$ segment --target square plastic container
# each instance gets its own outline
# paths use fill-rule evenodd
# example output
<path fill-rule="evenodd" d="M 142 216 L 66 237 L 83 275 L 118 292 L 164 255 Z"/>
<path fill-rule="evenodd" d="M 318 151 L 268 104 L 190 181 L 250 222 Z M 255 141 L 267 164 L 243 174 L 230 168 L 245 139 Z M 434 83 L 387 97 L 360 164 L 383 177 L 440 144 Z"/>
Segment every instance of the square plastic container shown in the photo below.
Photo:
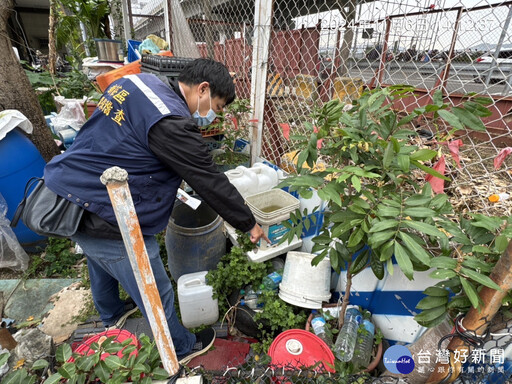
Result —
<path fill-rule="evenodd" d="M 218 300 L 213 298 L 213 288 L 206 284 L 205 277 L 208 271 L 202 271 L 183 275 L 179 278 L 177 283 L 178 287 L 178 298 L 182 323 L 185 327 L 190 328 L 197 327 L 201 325 L 208 325 L 213 324 L 219 319 Z"/>
<path fill-rule="evenodd" d="M 281 189 L 271 189 L 271 190 L 252 195 L 245 198 L 247 204 L 253 213 L 257 221 L 261 225 L 270 225 L 289 219 L 291 212 L 300 207 L 300 201 L 289 193 Z"/>
<path fill-rule="evenodd" d="M 280 223 L 289 219 L 291 212 L 299 208 L 300 204 L 299 200 L 288 193 L 280 189 L 273 189 L 268 191 L 245 197 L 245 200 L 255 217 L 257 222 L 261 225 L 264 232 L 272 243 L 275 244 L 290 230 Z M 260 249 L 264 250 L 270 247 L 266 241 L 260 241 L 259 245 Z"/>

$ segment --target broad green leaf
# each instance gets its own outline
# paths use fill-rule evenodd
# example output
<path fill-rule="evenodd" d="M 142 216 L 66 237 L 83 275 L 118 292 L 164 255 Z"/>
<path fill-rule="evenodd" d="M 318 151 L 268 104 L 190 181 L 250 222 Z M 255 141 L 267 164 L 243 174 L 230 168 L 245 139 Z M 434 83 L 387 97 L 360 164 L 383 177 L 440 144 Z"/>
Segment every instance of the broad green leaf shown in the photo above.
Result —
<path fill-rule="evenodd" d="M 60 383 L 61 379 L 63 378 L 61 374 L 60 376 L 60 373 L 55 373 L 50 376 L 44 381 L 44 384 L 55 384 Z"/>
<path fill-rule="evenodd" d="M 382 280 L 384 276 L 384 266 L 382 262 L 378 259 L 374 253 L 370 256 L 370 266 L 375 276 L 380 280 Z"/>
<path fill-rule="evenodd" d="M 375 223 L 377 224 L 373 224 L 369 232 L 372 233 L 378 232 L 391 228 L 395 228 L 398 226 L 399 222 L 398 220 L 392 219 L 387 219 L 389 220 L 385 220 Z"/>
<path fill-rule="evenodd" d="M 104 360 L 107 366 L 112 370 L 116 370 L 122 368 L 123 366 L 119 357 L 120 356 L 114 355 L 109 355 Z"/>
<path fill-rule="evenodd" d="M 432 198 L 430 196 L 426 196 L 422 194 L 418 194 L 408 197 L 405 201 L 405 205 L 408 206 L 412 207 L 417 206 L 423 206 L 430 202 Z"/>
<path fill-rule="evenodd" d="M 351 234 L 349 238 L 347 246 L 350 248 L 352 248 L 360 244 L 361 241 L 365 233 L 364 232 L 361 228 L 359 228 Z"/>
<path fill-rule="evenodd" d="M 437 256 L 431 260 L 431 267 L 435 268 L 454 269 L 456 268 L 458 264 L 457 260 L 450 257 L 444 256 Z"/>
<path fill-rule="evenodd" d="M 501 253 L 503 253 L 506 249 L 508 245 L 509 242 L 507 237 L 503 235 L 499 235 L 501 236 L 496 237 L 495 242 L 495 248 L 496 252 Z"/>
<path fill-rule="evenodd" d="M 163 380 L 169 377 L 169 373 L 162 368 L 158 367 L 157 368 L 153 370 L 152 375 L 153 380 Z"/>
<path fill-rule="evenodd" d="M 435 215 L 435 211 L 429 208 L 423 207 L 409 207 L 404 210 L 404 215 L 414 217 L 418 217 L 425 218 L 432 217 Z"/>
<path fill-rule="evenodd" d="M 394 238 L 396 234 L 396 230 L 392 230 L 388 231 L 382 231 L 372 234 L 371 233 L 368 239 L 369 243 L 369 244 L 372 248 L 376 248 L 383 244 L 384 243 Z"/>
<path fill-rule="evenodd" d="M 149 368 L 142 364 L 135 364 L 131 370 L 132 376 L 138 376 L 142 373 L 147 373 Z"/>
<path fill-rule="evenodd" d="M 408 155 L 402 154 L 398 154 L 397 160 L 398 158 L 398 164 L 400 168 L 403 172 L 408 173 L 410 169 L 410 158 Z"/>
<path fill-rule="evenodd" d="M 58 370 L 58 371 L 64 378 L 69 379 L 73 378 L 75 376 L 76 372 L 76 366 L 74 362 L 73 363 L 69 362 L 65 362 Z"/>
<path fill-rule="evenodd" d="M 464 108 L 474 114 L 480 117 L 488 117 L 492 115 L 492 112 L 487 108 L 483 106 L 479 103 L 471 101 L 468 101 L 464 103 Z"/>
<path fill-rule="evenodd" d="M 446 237 L 446 235 L 435 227 L 435 226 L 425 223 L 411 220 L 404 220 L 401 224 L 412 229 L 416 230 L 421 233 L 432 236 L 437 237 Z"/>
<path fill-rule="evenodd" d="M 391 165 L 393 158 L 394 153 L 392 144 L 389 142 L 388 141 L 387 146 L 384 152 L 383 159 L 383 165 L 384 169 L 387 169 Z"/>
<path fill-rule="evenodd" d="M 411 114 L 404 117 L 405 118 L 400 119 L 397 125 L 397 126 L 401 126 L 410 122 L 416 117 L 414 114 Z"/>
<path fill-rule="evenodd" d="M 153 382 L 151 378 L 147 376 L 146 376 L 141 380 L 140 384 L 152 384 Z"/>
<path fill-rule="evenodd" d="M 485 286 L 499 291 L 501 290 L 500 286 L 487 276 L 479 273 L 473 270 L 468 268 L 462 267 L 460 270 L 461 273 L 465 275 L 469 278 Z"/>
<path fill-rule="evenodd" d="M 462 276 L 460 279 L 463 289 L 471 303 L 474 308 L 478 308 L 479 306 L 479 297 L 477 292 L 475 288 L 472 283 Z"/>
<path fill-rule="evenodd" d="M 400 209 L 392 207 L 390 207 L 380 204 L 378 208 L 378 216 L 393 217 L 395 218 L 399 216 L 401 212 L 400 213 Z"/>
<path fill-rule="evenodd" d="M 77 384 L 85 384 L 88 376 L 86 373 L 79 373 L 76 378 Z M 95 378 L 91 378 L 92 381 Z"/>
<path fill-rule="evenodd" d="M 85 372 L 90 370 L 94 365 L 94 361 L 92 356 L 84 356 L 76 359 L 76 365 L 78 369 Z"/>
<path fill-rule="evenodd" d="M 436 106 L 441 107 L 443 106 L 443 93 L 441 90 L 437 89 L 434 93 L 433 97 L 433 101 Z"/>
<path fill-rule="evenodd" d="M 466 109 L 458 107 L 453 107 L 452 112 L 460 121 L 465 126 L 470 129 L 477 131 L 486 131 L 486 128 L 481 119 Z"/>
<path fill-rule="evenodd" d="M 107 383 L 110 377 L 111 373 L 111 371 L 105 362 L 106 361 L 101 361 L 95 366 L 94 371 L 95 375 L 99 378 L 101 382 L 106 383 Z"/>
<path fill-rule="evenodd" d="M 445 320 L 447 314 L 445 312 L 438 317 L 432 320 L 428 321 L 424 321 L 420 319 L 419 320 L 415 318 L 415 319 L 418 323 L 419 324 L 427 328 L 431 328 L 435 327 L 440 324 Z"/>
<path fill-rule="evenodd" d="M 476 245 L 472 247 L 472 252 L 478 253 L 482 253 L 486 254 L 491 252 L 490 251 L 489 247 L 480 245 Z"/>
<path fill-rule="evenodd" d="M 360 192 L 361 190 L 361 182 L 358 176 L 353 175 L 351 178 L 351 182 L 353 187 L 354 187 L 357 192 Z"/>
<path fill-rule="evenodd" d="M 502 218 L 496 217 L 490 217 L 480 214 L 472 214 L 470 215 L 474 218 L 473 219 L 470 224 L 475 227 L 485 228 L 486 229 L 492 232 L 498 230 L 501 226 L 503 222 Z"/>
<path fill-rule="evenodd" d="M 479 270 L 485 272 L 490 272 L 493 268 L 493 264 L 491 263 L 486 263 L 485 261 L 474 258 L 467 256 L 463 262 L 462 261 L 462 266 L 471 268 L 475 270 Z"/>
<path fill-rule="evenodd" d="M 413 266 L 409 255 L 403 247 L 397 242 L 395 242 L 394 247 L 394 251 L 395 257 L 400 268 L 404 274 L 409 280 L 413 280 Z"/>
<path fill-rule="evenodd" d="M 350 211 L 363 215 L 367 214 L 366 213 L 366 211 L 362 208 L 354 204 L 353 204 L 348 207 L 348 208 Z"/>
<path fill-rule="evenodd" d="M 466 296 L 457 296 L 450 301 L 447 306 L 448 309 L 457 308 L 464 308 L 468 307 L 472 304 Z"/>
<path fill-rule="evenodd" d="M 49 362 L 47 360 L 43 359 L 39 359 L 34 362 L 31 368 L 33 371 L 45 368 L 49 365 Z M 0 357 L 0 366 L 3 365 L 2 360 Z"/>
<path fill-rule="evenodd" d="M 67 362 L 72 355 L 72 350 L 69 344 L 64 343 L 60 345 L 57 349 L 56 354 L 56 358 L 59 363 L 63 363 Z"/>
<path fill-rule="evenodd" d="M 449 294 L 448 290 L 446 290 L 446 289 L 434 286 L 430 287 L 429 287 L 423 291 L 424 294 L 430 296 L 448 296 Z"/>
<path fill-rule="evenodd" d="M 443 269 L 437 269 L 439 270 L 435 270 L 428 275 L 432 278 L 434 278 L 443 280 L 448 279 L 457 276 L 457 275 L 453 270 Z"/>
<path fill-rule="evenodd" d="M 437 152 L 433 150 L 425 149 L 420 149 L 420 150 L 413 152 L 410 156 L 410 160 L 421 161 L 425 161 L 430 160 L 436 156 Z"/>
<path fill-rule="evenodd" d="M 403 232 L 399 232 L 399 236 L 403 241 L 405 245 L 418 260 L 426 266 L 430 266 L 431 258 L 430 254 L 410 236 Z"/>
<path fill-rule="evenodd" d="M 430 309 L 423 310 L 420 314 L 417 315 L 413 318 L 418 322 L 429 322 L 441 316 L 446 313 L 446 307 L 444 306 L 440 306 L 442 307 L 438 307 Z"/>
<path fill-rule="evenodd" d="M 387 272 L 388 270 L 389 275 L 393 276 L 394 271 L 394 267 L 393 263 L 392 258 L 388 258 L 386 262 Z"/>
<path fill-rule="evenodd" d="M 446 202 L 448 200 L 448 196 L 444 193 L 440 194 L 437 194 L 431 201 L 429 205 L 433 208 L 439 208 L 443 206 Z M 426 184 L 429 185 L 431 184 Z"/>
<path fill-rule="evenodd" d="M 342 204 L 340 193 L 337 188 L 335 182 L 332 182 L 328 184 L 323 188 L 318 190 L 318 194 L 321 199 L 325 201 L 332 201 L 341 206 Z"/>
<path fill-rule="evenodd" d="M 437 112 L 441 118 L 454 128 L 458 130 L 460 130 L 464 129 L 464 127 L 458 117 L 452 113 L 446 110 L 440 110 Z"/>
<path fill-rule="evenodd" d="M 371 207 L 369 203 L 365 200 L 361 198 L 358 197 L 353 199 L 353 204 L 358 206 L 366 210 L 370 209 Z"/>
<path fill-rule="evenodd" d="M 365 250 L 360 253 L 352 263 L 350 266 L 349 271 L 354 275 L 358 273 L 363 269 L 365 268 L 368 262 L 369 253 L 368 250 Z"/>
<path fill-rule="evenodd" d="M 422 298 L 416 307 L 416 308 L 421 310 L 432 309 L 437 307 L 446 305 L 448 301 L 448 297 L 446 296 L 429 296 Z"/>

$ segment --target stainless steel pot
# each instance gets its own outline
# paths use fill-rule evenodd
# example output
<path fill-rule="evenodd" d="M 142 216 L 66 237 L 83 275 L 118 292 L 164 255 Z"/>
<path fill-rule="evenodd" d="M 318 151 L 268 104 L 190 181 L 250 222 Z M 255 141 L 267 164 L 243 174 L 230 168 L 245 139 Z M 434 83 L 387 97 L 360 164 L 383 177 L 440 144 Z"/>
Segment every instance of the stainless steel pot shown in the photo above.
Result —
<path fill-rule="evenodd" d="M 94 39 L 96 44 L 97 51 L 98 57 L 98 61 L 119 62 L 124 62 L 124 57 L 122 47 L 122 43 L 120 40 L 100 39 Z"/>

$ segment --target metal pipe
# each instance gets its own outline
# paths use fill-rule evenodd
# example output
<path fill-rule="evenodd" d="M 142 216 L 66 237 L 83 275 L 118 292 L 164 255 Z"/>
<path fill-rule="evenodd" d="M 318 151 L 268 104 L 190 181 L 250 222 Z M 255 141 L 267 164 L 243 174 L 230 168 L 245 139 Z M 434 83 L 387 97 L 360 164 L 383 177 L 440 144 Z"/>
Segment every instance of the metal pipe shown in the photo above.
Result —
<path fill-rule="evenodd" d="M 481 302 L 484 303 L 482 308 L 476 309 L 472 307 L 462 321 L 463 328 L 481 336 L 485 333 L 490 323 L 502 305 L 502 300 L 512 288 L 512 241 L 510 241 L 507 248 L 494 267 L 490 277 L 501 289 L 498 291 L 487 287 L 483 287 L 479 294 Z M 447 346 L 447 350 L 451 351 L 449 364 L 438 363 L 427 381 L 427 384 L 442 383 L 450 383 L 456 380 L 461 371 L 462 365 L 461 361 L 455 358 L 455 351 L 460 351 L 460 356 L 464 355 L 469 356 L 470 352 L 470 346 L 465 344 L 463 340 L 455 336 Z"/>
<path fill-rule="evenodd" d="M 376 82 L 379 86 L 382 84 L 382 80 L 383 74 L 385 70 L 385 65 L 387 60 L 388 42 L 390 33 L 391 23 L 391 19 L 387 17 L 386 22 L 386 27 L 384 41 L 380 59 L 379 67 L 376 72 L 369 85 L 370 89 L 374 87 Z"/>
<path fill-rule="evenodd" d="M 487 75 L 485 82 L 485 87 L 488 88 L 494 69 L 498 66 L 497 59 L 498 57 L 509 27 L 512 16 L 512 6 L 509 6 L 509 10 L 503 27 L 497 44 L 492 56 L 493 57 L 491 66 Z"/>
<path fill-rule="evenodd" d="M 264 113 L 267 73 L 272 21 L 273 9 L 273 0 L 256 0 L 255 5 L 254 32 L 253 45 L 251 85 L 251 105 L 253 112 L 253 125 L 251 141 L 251 164 L 255 163 L 257 157 L 261 154 L 264 120 Z"/>
<path fill-rule="evenodd" d="M 462 8 L 459 8 L 457 14 L 449 52 L 445 66 L 445 67 L 441 74 L 438 78 L 431 92 L 431 97 L 436 89 L 440 88 L 443 93 L 446 91 L 446 87 L 451 66 L 451 62 L 453 59 L 457 37 L 458 35 L 459 26 L 463 11 Z"/>
<path fill-rule="evenodd" d="M 129 259 L 144 305 L 155 341 L 165 370 L 172 376 L 178 372 L 179 366 L 173 343 L 158 289 L 154 277 L 135 209 L 127 181 L 128 177 L 127 171 L 115 166 L 104 171 L 100 179 L 107 189 Z"/>

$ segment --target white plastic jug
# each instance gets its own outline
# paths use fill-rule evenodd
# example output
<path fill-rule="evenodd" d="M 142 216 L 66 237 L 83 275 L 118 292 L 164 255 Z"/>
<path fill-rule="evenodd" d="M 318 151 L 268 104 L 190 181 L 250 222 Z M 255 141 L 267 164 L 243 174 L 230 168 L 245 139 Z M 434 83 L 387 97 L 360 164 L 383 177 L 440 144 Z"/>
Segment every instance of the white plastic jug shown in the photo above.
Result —
<path fill-rule="evenodd" d="M 178 280 L 178 298 L 182 322 L 186 328 L 191 328 L 203 325 L 209 325 L 214 323 L 219 319 L 218 300 L 213 298 L 213 288 L 206 284 L 205 278 L 207 271 L 198 272 L 182 275 Z"/>

